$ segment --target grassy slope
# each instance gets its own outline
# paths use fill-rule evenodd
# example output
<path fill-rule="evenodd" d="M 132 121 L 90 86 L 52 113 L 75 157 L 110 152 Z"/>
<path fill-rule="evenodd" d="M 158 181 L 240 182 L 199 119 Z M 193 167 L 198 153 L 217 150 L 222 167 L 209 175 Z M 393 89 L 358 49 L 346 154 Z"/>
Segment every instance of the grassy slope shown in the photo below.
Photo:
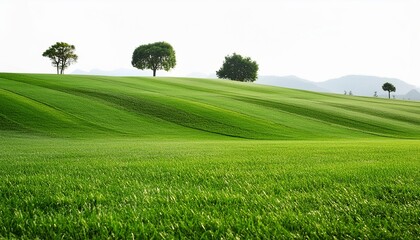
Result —
<path fill-rule="evenodd" d="M 216 80 L 164 78 L 137 78 L 19 74 L 0 74 L 0 238 L 124 238 L 258 238 L 366 238 L 371 239 L 418 238 L 420 207 L 420 103 L 324 94 Z"/>
<path fill-rule="evenodd" d="M 223 138 L 227 136 L 252 139 L 306 139 L 341 138 L 363 138 L 375 136 L 402 138 L 420 138 L 420 103 L 325 94 L 278 88 L 226 81 L 196 79 L 69 76 L 16 74 L 0 74 L 0 130 L 6 131 L 24 132 L 64 137 L 115 136 L 174 138 Z"/>

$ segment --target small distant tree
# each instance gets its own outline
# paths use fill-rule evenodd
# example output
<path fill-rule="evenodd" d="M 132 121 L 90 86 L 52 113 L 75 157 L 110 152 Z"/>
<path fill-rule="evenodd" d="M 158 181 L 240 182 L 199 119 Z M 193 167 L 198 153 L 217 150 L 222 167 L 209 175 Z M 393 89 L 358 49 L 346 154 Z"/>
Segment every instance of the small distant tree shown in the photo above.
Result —
<path fill-rule="evenodd" d="M 344 95 L 347 95 L 347 91 L 344 91 Z"/>
<path fill-rule="evenodd" d="M 218 78 L 229 79 L 237 81 L 248 82 L 252 82 L 256 80 L 259 67 L 257 63 L 248 57 L 244 57 L 234 52 L 232 56 L 226 56 L 224 62 L 222 66 L 216 73 Z"/>
<path fill-rule="evenodd" d="M 57 73 L 58 74 L 64 74 L 64 70 L 68 67 L 73 63 L 77 62 L 78 56 L 74 53 L 75 49 L 75 46 L 67 43 L 61 42 L 57 42 L 57 43 L 49 47 L 42 55 L 42 56 L 50 58 L 51 61 L 53 66 L 56 67 Z"/>
<path fill-rule="evenodd" d="M 352 96 L 353 95 L 352 91 L 349 91 L 349 95 Z"/>
<path fill-rule="evenodd" d="M 373 96 L 376 97 L 378 97 L 377 91 L 375 91 Z"/>
<path fill-rule="evenodd" d="M 387 82 L 383 84 L 382 88 L 384 91 L 388 91 L 388 96 L 390 100 L 390 94 L 391 92 L 395 92 L 396 90 L 395 86 L 392 84 Z"/>
<path fill-rule="evenodd" d="M 140 46 L 134 50 L 132 58 L 132 66 L 141 70 L 148 69 L 152 69 L 154 78 L 156 75 L 156 70 L 163 70 L 168 71 L 176 66 L 176 59 L 175 52 L 173 48 L 169 43 L 163 42 L 157 42 Z"/>

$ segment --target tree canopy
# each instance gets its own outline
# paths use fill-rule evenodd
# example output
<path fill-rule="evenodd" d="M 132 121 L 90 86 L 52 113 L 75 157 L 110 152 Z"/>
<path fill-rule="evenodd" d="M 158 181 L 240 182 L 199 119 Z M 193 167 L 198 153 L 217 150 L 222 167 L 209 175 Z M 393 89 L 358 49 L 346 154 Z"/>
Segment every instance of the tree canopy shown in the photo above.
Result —
<path fill-rule="evenodd" d="M 57 74 L 64 74 L 64 70 L 68 67 L 73 63 L 77 61 L 78 57 L 74 52 L 75 50 L 75 46 L 64 42 L 58 42 L 48 48 L 42 55 L 42 56 L 50 58 L 51 61 L 53 66 L 57 68 Z"/>
<path fill-rule="evenodd" d="M 229 55 L 225 57 L 225 60 L 222 66 L 215 74 L 220 78 L 235 80 L 235 81 L 252 82 L 256 80 L 259 67 L 257 63 L 248 57 L 243 57 L 239 54 L 233 53 L 233 55 Z"/>
<path fill-rule="evenodd" d="M 149 69 L 153 70 L 153 76 L 156 76 L 156 70 L 162 70 L 169 71 L 170 69 L 175 67 L 176 63 L 176 59 L 175 52 L 173 48 L 169 43 L 163 42 L 158 42 L 139 46 L 134 50 L 132 58 L 132 66 L 136 68 L 144 70 L 145 69 Z"/>
<path fill-rule="evenodd" d="M 384 91 L 388 91 L 388 96 L 390 100 L 390 92 L 395 92 L 396 90 L 395 86 L 392 84 L 387 82 L 383 84 L 382 88 Z"/>

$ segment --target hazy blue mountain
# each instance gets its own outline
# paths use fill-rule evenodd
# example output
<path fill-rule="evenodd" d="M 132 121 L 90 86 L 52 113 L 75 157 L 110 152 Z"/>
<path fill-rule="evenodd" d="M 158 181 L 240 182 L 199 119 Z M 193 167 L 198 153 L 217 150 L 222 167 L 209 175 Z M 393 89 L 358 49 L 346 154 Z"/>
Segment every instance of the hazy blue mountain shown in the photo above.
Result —
<path fill-rule="evenodd" d="M 385 82 L 389 82 L 393 84 L 396 88 L 395 95 L 403 95 L 416 87 L 396 78 L 388 78 L 371 76 L 355 75 L 350 75 L 338 78 L 329 80 L 324 82 L 317 83 L 318 86 L 326 89 L 332 92 L 337 93 L 341 93 L 352 91 L 353 95 L 362 96 L 373 96 L 376 90 L 379 96 L 383 95 L 384 91 L 382 90 L 382 86 Z"/>
<path fill-rule="evenodd" d="M 404 99 L 407 100 L 420 100 L 420 92 L 418 90 L 414 89 L 413 89 L 401 97 Z"/>
<path fill-rule="evenodd" d="M 324 88 L 317 86 L 316 83 L 291 75 L 292 76 L 281 76 L 283 77 L 275 76 L 259 76 L 256 82 L 256 83 L 261 84 L 273 86 L 278 86 L 282 87 L 298 89 L 311 91 L 322 92 L 330 92 L 330 91 Z"/>

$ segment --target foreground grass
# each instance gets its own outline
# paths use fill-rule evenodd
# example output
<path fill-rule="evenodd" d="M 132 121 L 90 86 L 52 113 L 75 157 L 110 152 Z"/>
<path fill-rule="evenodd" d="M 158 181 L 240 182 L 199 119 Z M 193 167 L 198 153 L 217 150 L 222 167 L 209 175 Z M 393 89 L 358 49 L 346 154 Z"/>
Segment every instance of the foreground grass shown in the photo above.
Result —
<path fill-rule="evenodd" d="M 134 238 L 305 238 L 418 238 L 420 234 L 420 140 L 350 140 L 330 142 L 326 141 L 263 141 L 241 140 L 221 141 L 187 141 L 103 140 L 25 139 L 0 137 L 0 238 Z"/>

